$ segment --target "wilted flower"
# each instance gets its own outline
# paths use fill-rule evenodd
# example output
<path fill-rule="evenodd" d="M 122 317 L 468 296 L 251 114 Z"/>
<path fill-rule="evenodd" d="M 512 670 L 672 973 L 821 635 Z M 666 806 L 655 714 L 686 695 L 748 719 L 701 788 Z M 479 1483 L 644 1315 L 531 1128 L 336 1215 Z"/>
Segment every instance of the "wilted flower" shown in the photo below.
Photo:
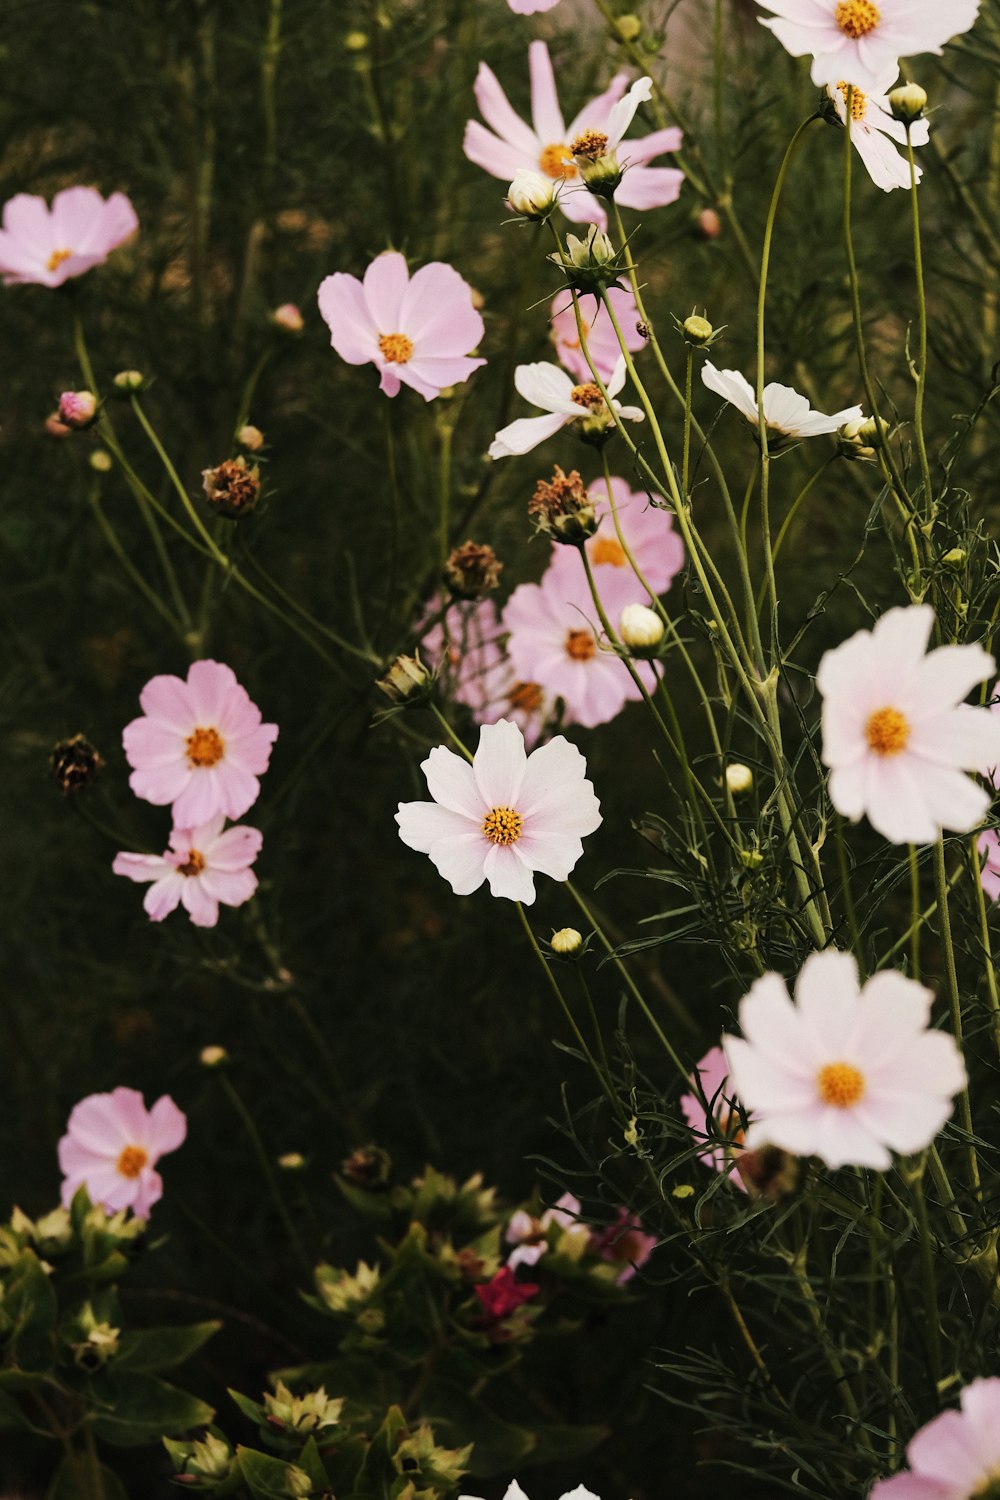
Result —
<path fill-rule="evenodd" d="M 481 727 L 479 743 L 472 766 L 444 746 L 436 747 L 421 765 L 433 802 L 400 803 L 396 818 L 402 840 L 409 847 L 427 854 L 457 895 L 471 894 L 487 880 L 492 895 L 530 904 L 535 900 L 534 875 L 536 871 L 563 882 L 582 855 L 582 837 L 600 826 L 599 803 L 585 774 L 587 764 L 579 750 L 560 735 L 526 756 L 522 733 L 515 723 L 505 720 Z"/>
<path fill-rule="evenodd" d="M 791 388 L 772 381 L 763 388 L 764 419 L 766 427 L 781 439 L 796 440 L 833 432 L 849 421 L 862 419 L 863 414 L 860 405 L 845 409 L 829 416 L 811 410 L 807 399 Z M 754 428 L 759 427 L 757 394 L 742 374 L 733 370 L 717 370 L 709 360 L 702 368 L 702 380 L 707 387 L 735 407 Z"/>
<path fill-rule="evenodd" d="M 373 363 L 380 372 L 380 391 L 394 398 L 404 382 L 429 401 L 448 387 L 465 381 L 486 360 L 468 356 L 483 338 L 483 319 L 473 306 L 471 286 L 450 266 L 439 261 L 426 264 L 410 276 L 405 257 L 396 251 L 378 255 L 366 270 L 363 282 L 348 274 L 336 272 L 321 283 L 318 294 L 320 312 L 329 327 L 332 347 L 350 365 Z"/>
<path fill-rule="evenodd" d="M 876 1483 L 870 1493 L 870 1500 L 992 1500 L 1000 1471 L 1000 1378 L 975 1379 L 961 1391 L 959 1410 L 950 1409 L 939 1414 L 917 1432 L 906 1447 L 909 1469 Z"/>
<path fill-rule="evenodd" d="M 147 1112 L 141 1092 L 121 1086 L 109 1093 L 91 1095 L 75 1105 L 58 1148 L 59 1164 L 64 1176 L 60 1201 L 68 1208 L 80 1186 L 84 1186 L 92 1202 L 113 1213 L 130 1207 L 136 1215 L 145 1219 L 164 1191 L 161 1177 L 154 1169 L 161 1156 L 178 1148 L 186 1137 L 186 1117 L 169 1096 L 162 1096 Z"/>
<path fill-rule="evenodd" d="M 75 429 L 84 429 L 92 425 L 96 418 L 98 407 L 97 397 L 89 390 L 62 392 L 59 401 L 58 412 L 60 420 L 66 425 Z"/>
<path fill-rule="evenodd" d="M 552 480 L 539 480 L 528 506 L 528 515 L 534 519 L 537 531 L 547 534 L 556 542 L 580 545 L 595 532 L 597 523 L 594 505 L 578 471 L 574 469 L 568 476 L 559 465 L 554 465 Z"/>
<path fill-rule="evenodd" d="M 892 141 L 906 146 L 908 128 L 895 117 L 885 91 L 896 75 L 895 66 L 880 79 L 877 87 L 867 93 L 842 81 L 828 91 L 839 119 L 846 125 L 848 92 L 851 100 L 851 140 L 875 185 L 884 191 L 911 187 L 910 163 L 907 156 L 901 155 Z M 915 122 L 909 126 L 909 141 L 914 146 L 924 146 L 929 138 L 929 124 L 915 118 Z M 923 169 L 914 165 L 914 178 L 919 184 Z"/>
<path fill-rule="evenodd" d="M 170 834 L 169 847 L 161 857 L 119 851 L 112 864 L 113 872 L 139 883 L 152 882 L 144 900 L 144 908 L 152 921 L 161 921 L 181 904 L 195 926 L 210 927 L 217 925 L 220 904 L 238 908 L 252 898 L 258 880 L 251 867 L 260 851 L 263 835 L 256 829 L 240 825 L 223 830 L 225 817 L 221 814 L 197 828 L 175 827 Z"/>
<path fill-rule="evenodd" d="M 451 551 L 445 563 L 443 573 L 444 581 L 450 592 L 459 599 L 475 600 L 497 587 L 503 567 L 491 546 L 477 544 L 470 540 Z"/>
<path fill-rule="evenodd" d="M 93 188 L 75 186 L 57 192 L 49 209 L 44 198 L 20 193 L 5 204 L 0 235 L 0 271 L 6 284 L 31 283 L 54 288 L 104 262 L 112 251 L 123 243 L 139 225 L 130 201 L 123 193 L 114 193 L 106 200 Z"/>
<path fill-rule="evenodd" d="M 251 513 L 257 505 L 260 494 L 260 476 L 258 465 L 249 466 L 244 456 L 240 455 L 234 459 L 226 460 L 219 465 L 202 471 L 203 487 L 207 500 L 215 513 L 229 519 L 238 519 Z"/>
<path fill-rule="evenodd" d="M 552 363 L 540 362 L 516 367 L 514 386 L 523 398 L 546 412 L 544 416 L 518 419 L 498 432 L 489 450 L 489 456 L 494 459 L 527 453 L 571 422 L 578 421 L 583 424 L 583 434 L 599 440 L 609 435 L 614 425 L 614 419 L 597 385 L 591 382 L 575 384 L 569 374 Z M 605 385 L 613 409 L 620 420 L 642 421 L 645 415 L 638 408 L 623 406 L 614 399 L 624 386 L 626 377 L 625 359 L 621 357 Z"/>
<path fill-rule="evenodd" d="M 56 743 L 51 752 L 50 761 L 53 776 L 63 792 L 68 795 L 80 791 L 93 784 L 105 765 L 105 761 L 96 748 L 81 732 L 69 738 Z"/>

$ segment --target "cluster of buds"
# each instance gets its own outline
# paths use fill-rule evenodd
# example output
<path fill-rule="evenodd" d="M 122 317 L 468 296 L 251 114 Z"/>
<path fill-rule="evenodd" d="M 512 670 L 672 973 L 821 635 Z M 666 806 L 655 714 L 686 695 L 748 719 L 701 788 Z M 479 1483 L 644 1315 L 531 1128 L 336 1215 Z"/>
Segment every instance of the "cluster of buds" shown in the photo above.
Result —
<path fill-rule="evenodd" d="M 195 1441 L 179 1441 L 163 1438 L 164 1445 L 174 1465 L 177 1483 L 189 1489 L 215 1489 L 217 1484 L 228 1479 L 235 1474 L 235 1455 L 229 1442 L 222 1436 L 206 1431 L 202 1439 Z"/>
<path fill-rule="evenodd" d="M 528 514 L 534 521 L 537 532 L 546 534 L 557 542 L 581 546 L 596 530 L 597 520 L 593 502 L 577 470 L 572 470 L 568 476 L 559 465 L 554 465 L 552 480 L 539 480 L 528 506 Z"/>
<path fill-rule="evenodd" d="M 455 598 L 470 601 L 480 599 L 498 586 L 503 566 L 491 546 L 477 544 L 470 540 L 452 551 L 446 560 L 443 571 L 444 584 Z"/>
<path fill-rule="evenodd" d="M 365 1261 L 359 1261 L 353 1276 L 344 1269 L 321 1265 L 316 1268 L 316 1285 L 323 1303 L 332 1312 L 340 1314 L 349 1313 L 362 1306 L 374 1291 L 380 1279 L 380 1270 L 378 1266 L 369 1266 Z"/>
<path fill-rule="evenodd" d="M 838 432 L 838 444 L 840 455 L 852 461 L 876 462 L 877 458 L 877 449 L 885 443 L 889 430 L 889 424 L 883 419 L 876 416 L 847 422 Z"/>
<path fill-rule="evenodd" d="M 216 513 L 228 519 L 239 519 L 251 513 L 255 508 L 260 497 L 261 484 L 258 466 L 248 466 L 246 459 L 241 455 L 202 472 L 204 492 L 209 504 Z"/>
<path fill-rule="evenodd" d="M 68 739 L 57 742 L 51 751 L 50 761 L 53 777 L 65 795 L 69 795 L 80 791 L 94 783 L 104 766 L 104 760 L 93 744 L 79 732 Z"/>
<path fill-rule="evenodd" d="M 342 1410 L 345 1403 L 343 1398 L 330 1399 L 322 1386 L 301 1396 L 295 1396 L 282 1381 L 278 1379 L 274 1395 L 265 1393 L 263 1399 L 267 1422 L 270 1426 L 299 1433 L 317 1432 L 339 1425 Z"/>

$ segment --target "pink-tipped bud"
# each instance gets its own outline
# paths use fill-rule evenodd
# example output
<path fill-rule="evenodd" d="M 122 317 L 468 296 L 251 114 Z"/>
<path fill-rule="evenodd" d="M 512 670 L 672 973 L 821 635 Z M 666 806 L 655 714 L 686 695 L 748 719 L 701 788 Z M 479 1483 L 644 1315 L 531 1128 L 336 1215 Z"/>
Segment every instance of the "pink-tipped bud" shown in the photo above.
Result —
<path fill-rule="evenodd" d="M 52 412 L 45 420 L 44 426 L 47 434 L 52 437 L 61 438 L 69 437 L 72 429 L 60 420 L 59 412 Z"/>
<path fill-rule="evenodd" d="M 721 233 L 722 225 L 720 217 L 716 210 L 710 207 L 706 207 L 698 214 L 696 222 L 697 228 L 701 235 L 708 240 L 716 240 Z"/>
<path fill-rule="evenodd" d="M 298 307 L 290 302 L 279 306 L 271 313 L 271 321 L 275 326 L 288 333 L 297 334 L 302 333 L 304 326 L 304 320 Z"/>
<path fill-rule="evenodd" d="M 88 390 L 63 392 L 60 396 L 58 414 L 60 421 L 69 427 L 77 429 L 87 428 L 95 421 L 98 405 L 96 396 Z"/>
<path fill-rule="evenodd" d="M 263 432 L 253 424 L 244 424 L 237 433 L 237 440 L 240 445 L 253 452 L 259 451 L 263 447 L 265 440 Z"/>

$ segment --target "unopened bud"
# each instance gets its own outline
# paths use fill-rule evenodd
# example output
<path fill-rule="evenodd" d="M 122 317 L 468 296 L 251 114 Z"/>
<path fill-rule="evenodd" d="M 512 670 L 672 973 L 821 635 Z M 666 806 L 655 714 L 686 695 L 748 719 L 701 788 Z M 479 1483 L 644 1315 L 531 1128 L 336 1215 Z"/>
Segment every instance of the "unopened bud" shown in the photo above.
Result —
<path fill-rule="evenodd" d="M 376 681 L 376 685 L 393 703 L 410 706 L 421 701 L 426 697 L 433 683 L 433 674 L 421 660 L 418 652 L 412 656 L 402 655 L 397 657 L 383 677 Z"/>
<path fill-rule="evenodd" d="M 100 474 L 111 472 L 114 463 L 111 456 L 105 449 L 96 449 L 89 455 L 88 462 L 91 469 Z"/>
<path fill-rule="evenodd" d="M 578 953 L 583 945 L 583 938 L 580 932 L 573 928 L 563 928 L 553 933 L 550 943 L 550 947 L 554 953 L 562 957 L 572 956 Z"/>
<path fill-rule="evenodd" d="M 518 169 L 509 187 L 506 201 L 513 212 L 526 218 L 540 221 L 547 218 L 555 205 L 557 193 L 557 181 L 531 169 Z"/>
<path fill-rule="evenodd" d="M 113 378 L 112 384 L 115 390 L 121 394 L 128 395 L 140 392 L 145 387 L 145 378 L 142 372 L 134 369 L 127 369 L 117 373 Z"/>
<path fill-rule="evenodd" d="M 260 494 L 260 479 L 258 466 L 248 466 L 245 458 L 241 455 L 215 467 L 202 471 L 203 487 L 208 503 L 216 513 L 228 519 L 239 519 L 250 514 L 256 507 Z"/>
<path fill-rule="evenodd" d="M 237 433 L 237 440 L 241 446 L 252 452 L 257 452 L 263 447 L 265 440 L 263 432 L 253 424 L 244 424 Z"/>
<path fill-rule="evenodd" d="M 711 207 L 705 207 L 696 215 L 695 224 L 698 231 L 706 240 L 715 240 L 720 236 L 722 228 L 722 221 L 717 211 Z"/>
<path fill-rule="evenodd" d="M 270 316 L 272 324 L 286 333 L 297 334 L 302 333 L 304 326 L 304 320 L 298 307 L 291 303 L 285 303 L 273 310 Z"/>
<path fill-rule="evenodd" d="M 739 795 L 747 792 L 752 788 L 754 779 L 752 769 L 743 763 L 730 763 L 725 770 L 725 781 L 730 794 Z"/>
<path fill-rule="evenodd" d="M 58 411 L 59 419 L 69 427 L 76 429 L 84 429 L 92 425 L 97 415 L 98 405 L 97 397 L 89 390 L 63 392 L 60 397 Z"/>
<path fill-rule="evenodd" d="M 944 566 L 956 570 L 960 570 L 966 564 L 968 557 L 966 550 L 960 547 L 954 547 L 947 552 L 941 557 L 941 561 Z"/>
<path fill-rule="evenodd" d="M 83 734 L 79 733 L 66 740 L 60 741 L 53 747 L 50 759 L 53 777 L 64 793 L 68 795 L 78 792 L 91 785 L 96 780 L 104 765 L 104 760 L 92 743 Z"/>
<path fill-rule="evenodd" d="M 455 597 L 464 600 L 476 600 L 497 587 L 503 566 L 490 546 L 477 544 L 470 540 L 461 546 L 454 549 L 446 560 L 443 571 L 443 579 L 446 586 Z"/>
<path fill-rule="evenodd" d="M 296 1172 L 303 1170 L 306 1165 L 306 1158 L 299 1152 L 289 1152 L 281 1155 L 277 1158 L 277 1164 L 283 1171 Z"/>
<path fill-rule="evenodd" d="M 52 437 L 63 438 L 70 436 L 72 429 L 61 420 L 58 411 L 49 414 L 45 420 L 44 427 L 47 434 Z"/>
<path fill-rule="evenodd" d="M 370 1188 L 381 1187 L 388 1181 L 391 1171 L 391 1159 L 385 1150 L 375 1145 L 367 1145 L 355 1149 L 341 1164 L 341 1175 L 356 1185 Z"/>
<path fill-rule="evenodd" d="M 928 102 L 928 97 L 924 89 L 916 83 L 909 82 L 892 90 L 887 97 L 891 112 L 894 118 L 906 124 L 913 123 L 921 117 Z"/>
<path fill-rule="evenodd" d="M 615 19 L 615 29 L 620 39 L 627 43 L 635 40 L 642 34 L 642 22 L 635 14 L 627 14 Z"/>
<path fill-rule="evenodd" d="M 199 1061 L 202 1066 L 209 1069 L 216 1069 L 229 1061 L 229 1054 L 227 1049 L 220 1045 L 208 1045 L 202 1049 L 199 1055 Z"/>
<path fill-rule="evenodd" d="M 710 344 L 714 330 L 709 320 L 696 314 L 692 314 L 684 320 L 682 327 L 686 342 L 694 347 L 703 348 Z"/>
<path fill-rule="evenodd" d="M 604 271 L 613 267 L 616 257 L 614 245 L 606 233 L 593 226 L 584 240 L 572 233 L 568 234 L 566 240 L 566 253 L 570 263 L 575 270 L 590 272 Z"/>
<path fill-rule="evenodd" d="M 662 620 L 656 612 L 644 605 L 636 603 L 626 606 L 620 614 L 618 633 L 623 644 L 636 654 L 648 654 L 656 649 L 663 637 L 665 628 Z"/>

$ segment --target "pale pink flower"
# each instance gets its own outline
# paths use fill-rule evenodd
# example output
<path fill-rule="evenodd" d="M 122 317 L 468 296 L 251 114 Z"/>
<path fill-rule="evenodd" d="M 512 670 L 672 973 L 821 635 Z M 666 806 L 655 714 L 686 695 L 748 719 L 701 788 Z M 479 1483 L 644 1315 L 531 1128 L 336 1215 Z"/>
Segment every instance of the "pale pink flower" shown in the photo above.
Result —
<path fill-rule="evenodd" d="M 50 209 L 42 197 L 18 193 L 3 208 L 3 227 L 0 231 L 0 268 L 5 284 L 30 283 L 54 288 L 104 262 L 139 226 L 131 201 L 118 191 L 105 200 L 97 190 L 76 185 L 56 193 Z"/>
<path fill-rule="evenodd" d="M 97 397 L 89 390 L 63 392 L 60 397 L 58 411 L 59 418 L 68 427 L 80 429 L 86 428 L 94 422 L 98 408 Z"/>
<path fill-rule="evenodd" d="M 909 1156 L 928 1147 L 952 1113 L 952 1098 L 965 1086 L 966 1074 L 959 1047 L 949 1034 L 929 1028 L 933 992 L 895 972 L 883 969 L 861 986 L 853 956 L 829 949 L 809 956 L 798 975 L 793 1005 L 781 975 L 769 972 L 755 982 L 739 1007 L 739 1021 L 745 1039 L 725 1036 L 723 1043 L 733 1089 L 752 1116 L 744 1142 L 749 1151 L 767 1143 L 800 1157 L 817 1156 L 831 1169 L 852 1165 L 888 1170 L 894 1152 Z"/>
<path fill-rule="evenodd" d="M 887 94 L 895 81 L 898 69 L 893 64 L 883 75 L 874 89 L 867 92 L 853 87 L 851 94 L 851 140 L 875 185 L 884 191 L 911 187 L 910 161 L 905 153 L 907 138 L 907 125 L 892 116 Z M 842 81 L 827 89 L 840 119 L 846 125 L 848 84 Z M 909 138 L 914 147 L 926 145 L 929 139 L 929 124 L 924 118 L 910 124 Z M 916 164 L 914 174 L 917 184 L 922 178 L 922 168 Z M 900 153 L 893 141 L 905 149 Z"/>
<path fill-rule="evenodd" d="M 926 651 L 935 620 L 931 606 L 921 605 L 890 609 L 870 630 L 861 630 L 821 658 L 816 679 L 822 698 L 822 760 L 830 768 L 829 791 L 834 808 L 854 821 L 865 815 L 874 828 L 892 843 L 930 843 L 945 829 L 968 833 L 984 820 L 990 799 L 986 790 L 963 773 L 1000 762 L 1000 717 L 962 702 L 967 693 L 994 670 L 994 660 L 978 645 L 947 645 Z"/>
<path fill-rule="evenodd" d="M 579 298 L 581 316 L 590 357 L 602 380 L 606 383 L 615 370 L 622 352 L 616 332 L 604 304 L 594 295 L 585 295 Z M 560 363 L 581 382 L 590 382 L 593 376 L 581 346 L 572 298 L 565 292 L 556 296 L 551 307 L 551 335 Z M 637 330 L 638 312 L 631 289 L 614 285 L 606 291 L 630 353 L 644 348 L 645 339 Z"/>
<path fill-rule="evenodd" d="M 718 1173 L 728 1173 L 733 1184 L 746 1191 L 737 1166 L 737 1159 L 744 1151 L 741 1117 L 728 1087 L 729 1068 L 722 1047 L 716 1046 L 709 1050 L 695 1067 L 691 1082 L 696 1091 L 680 1096 L 680 1108 L 695 1142 L 704 1148 L 698 1151 L 698 1159 Z M 703 1092 L 705 1103 L 697 1090 L 698 1084 Z M 711 1110 L 711 1118 L 706 1112 L 706 1101 Z"/>
<path fill-rule="evenodd" d="M 639 1268 L 646 1264 L 657 1244 L 656 1236 L 646 1233 L 638 1216 L 621 1206 L 617 1212 L 616 1220 L 602 1230 L 591 1235 L 587 1249 L 609 1264 L 621 1268 L 616 1278 L 617 1285 L 624 1285 L 633 1278 Z"/>
<path fill-rule="evenodd" d="M 518 419 L 498 432 L 488 451 L 492 459 L 523 455 L 573 421 L 598 422 L 609 429 L 612 425 L 612 416 L 596 384 L 589 381 L 576 384 L 566 371 L 548 361 L 516 366 L 514 385 L 521 397 L 546 412 L 543 416 Z M 621 405 L 615 398 L 624 386 L 626 377 L 625 359 L 622 355 L 611 375 L 604 384 L 614 411 L 620 420 L 643 421 L 644 413 L 638 408 Z"/>
<path fill-rule="evenodd" d="M 428 663 L 440 669 L 444 687 L 453 700 L 467 706 L 478 724 L 493 724 L 504 717 L 519 725 L 527 748 L 533 748 L 556 711 L 554 698 L 538 683 L 520 680 L 506 651 L 504 632 L 496 605 L 490 597 L 477 602 L 455 603 L 442 618 L 421 639 L 420 651 Z"/>
<path fill-rule="evenodd" d="M 64 1176 L 61 1198 L 67 1208 L 82 1185 L 93 1203 L 112 1213 L 131 1208 L 136 1215 L 145 1219 L 163 1192 L 162 1178 L 154 1169 L 161 1156 L 177 1149 L 186 1137 L 186 1117 L 169 1096 L 162 1096 L 147 1112 L 141 1092 L 119 1086 L 110 1093 L 91 1095 L 74 1105 L 65 1134 L 58 1144 L 58 1159 Z"/>
<path fill-rule="evenodd" d="M 565 184 L 557 203 L 568 219 L 606 225 L 606 213 L 598 198 L 578 186 L 579 173 L 571 158 L 570 145 L 588 130 L 609 136 L 621 136 L 632 120 L 611 113 L 625 91 L 626 76 L 618 73 L 604 92 L 588 103 L 568 125 L 563 123 L 549 51 L 544 41 L 534 40 L 528 49 L 531 82 L 532 126 L 517 116 L 493 72 L 481 62 L 475 85 L 476 100 L 489 129 L 475 121 L 467 122 L 464 141 L 465 156 L 495 177 L 509 183 L 520 169 L 538 171 Z M 676 128 L 668 128 L 622 145 L 617 156 L 626 170 L 614 197 L 620 205 L 642 210 L 675 202 L 683 181 L 683 174 L 674 168 L 653 168 L 645 165 L 657 156 L 680 149 L 682 135 Z"/>
<path fill-rule="evenodd" d="M 571 547 L 556 547 L 553 559 L 539 584 L 523 584 L 514 590 L 504 609 L 501 622 L 509 633 L 507 651 L 520 680 L 537 683 L 565 704 L 565 720 L 590 729 L 617 716 L 627 701 L 641 697 L 624 662 L 612 652 L 602 648 L 602 631 L 583 568 Z M 648 598 L 631 571 L 602 565 L 595 570 L 595 583 L 609 621 L 616 622 L 627 603 L 645 603 Z M 650 691 L 655 687 L 654 670 L 648 662 L 634 665 Z"/>
<path fill-rule="evenodd" d="M 589 1245 L 590 1229 L 580 1221 L 581 1204 L 574 1195 L 567 1192 L 560 1197 L 552 1208 L 548 1209 L 537 1219 L 520 1209 L 510 1219 L 505 1235 L 506 1241 L 515 1246 L 506 1263 L 512 1269 L 522 1264 L 534 1266 L 550 1247 L 549 1232 L 553 1227 L 561 1232 L 555 1242 L 555 1249 L 569 1254 L 574 1260 Z"/>
<path fill-rule="evenodd" d="M 612 477 L 611 486 L 622 536 L 639 570 L 652 590 L 658 594 L 665 592 L 683 566 L 685 557 L 683 542 L 673 527 L 673 517 L 668 510 L 654 506 L 646 493 L 632 491 L 627 481 L 619 477 Z M 619 539 L 603 479 L 599 479 L 589 488 L 599 520 L 595 534 L 584 544 L 592 567 L 614 567 L 634 578 L 626 553 Z M 635 585 L 637 602 L 642 590 Z"/>
<path fill-rule="evenodd" d="M 865 90 L 878 90 L 879 82 L 892 66 L 894 78 L 899 70 L 899 59 L 929 52 L 938 54 L 949 40 L 973 27 L 979 11 L 979 0 L 858 0 L 757 0 L 774 19 L 761 19 L 761 24 L 771 30 L 792 57 L 812 56 L 811 78 L 817 86 L 835 86 L 844 78 Z"/>
<path fill-rule="evenodd" d="M 344 273 L 334 273 L 321 283 L 318 294 L 319 309 L 330 330 L 332 346 L 344 361 L 355 366 L 372 362 L 380 372 L 380 391 L 394 398 L 403 382 L 429 401 L 438 396 L 443 388 L 463 382 L 486 360 L 467 357 L 483 338 L 484 321 L 473 305 L 472 290 L 455 269 L 442 262 L 427 263 L 410 276 L 405 257 L 396 251 L 379 254 L 366 270 L 363 281 Z"/>
<path fill-rule="evenodd" d="M 961 1391 L 959 1411 L 952 1409 L 940 1413 L 916 1433 L 907 1446 L 908 1470 L 876 1483 L 870 1493 L 869 1500 L 982 1500 L 994 1493 L 1000 1469 L 1000 1379 L 993 1377 L 974 1380 Z"/>
<path fill-rule="evenodd" d="M 771 381 L 762 389 L 765 426 L 781 439 L 796 440 L 835 432 L 845 423 L 863 418 L 862 408 L 858 405 L 828 415 L 811 410 L 807 399 L 792 388 Z M 702 369 L 702 380 L 706 387 L 734 406 L 754 428 L 760 426 L 756 391 L 739 371 L 720 370 L 707 360 Z"/>
<path fill-rule="evenodd" d="M 223 832 L 224 817 L 220 815 L 197 829 L 173 828 L 168 849 L 161 857 L 120 851 L 113 860 L 112 871 L 139 883 L 152 882 L 144 898 L 144 908 L 152 921 L 161 921 L 181 903 L 195 925 L 206 927 L 217 925 L 220 903 L 236 908 L 252 898 L 258 881 L 251 868 L 261 848 L 262 836 L 258 830 L 243 825 L 233 826 Z"/>
<path fill-rule="evenodd" d="M 126 758 L 133 769 L 129 784 L 136 795 L 156 805 L 173 804 L 174 825 L 180 828 L 199 828 L 221 814 L 236 820 L 250 808 L 259 795 L 259 776 L 266 772 L 278 725 L 262 723 L 262 715 L 228 666 L 208 659 L 192 663 L 185 681 L 169 674 L 151 678 L 139 696 L 145 716 L 131 721 L 122 732 Z"/>
<path fill-rule="evenodd" d="M 996 901 L 1000 896 L 1000 833 L 995 829 L 983 830 L 978 841 L 978 850 L 982 863 L 980 877 L 982 887 L 992 901 Z"/>
<path fill-rule="evenodd" d="M 559 0 L 508 0 L 509 7 L 515 14 L 528 15 L 551 10 Z"/>
<path fill-rule="evenodd" d="M 582 855 L 582 837 L 601 825 L 600 805 L 586 776 L 586 762 L 580 751 L 560 735 L 527 756 L 521 731 L 510 720 L 482 727 L 472 766 L 444 746 L 435 748 L 421 765 L 433 802 L 400 803 L 396 818 L 404 844 L 426 854 L 457 895 L 471 894 L 487 880 L 492 895 L 529 904 L 535 900 L 534 872 L 564 882 Z"/>

